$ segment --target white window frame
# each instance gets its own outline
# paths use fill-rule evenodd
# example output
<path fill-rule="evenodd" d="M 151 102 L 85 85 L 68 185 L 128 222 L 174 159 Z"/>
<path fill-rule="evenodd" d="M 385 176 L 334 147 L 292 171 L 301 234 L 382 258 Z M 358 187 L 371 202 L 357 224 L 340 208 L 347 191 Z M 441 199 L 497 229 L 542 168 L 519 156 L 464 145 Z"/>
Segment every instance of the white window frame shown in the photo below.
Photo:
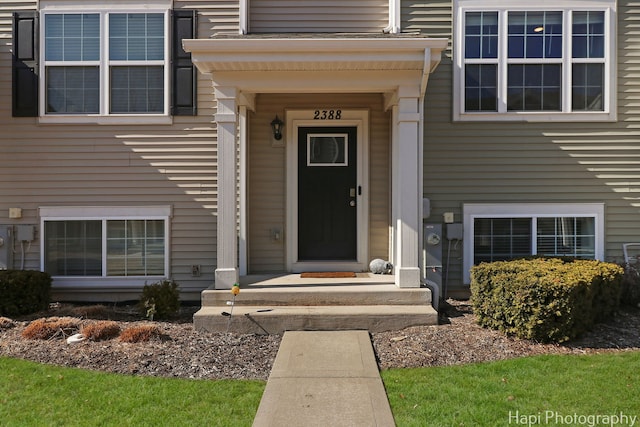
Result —
<path fill-rule="evenodd" d="M 116 3 L 97 0 L 84 0 L 82 4 L 56 0 L 40 0 L 40 15 L 41 29 L 39 39 L 40 47 L 40 75 L 39 90 L 42 95 L 39 100 L 39 123 L 73 123 L 82 124 L 86 123 L 109 124 L 171 124 L 170 107 L 171 84 L 170 79 L 170 48 L 171 44 L 170 21 L 171 0 L 154 0 L 147 2 L 127 0 L 120 0 Z M 54 62 L 45 62 L 45 14 L 68 14 L 72 13 L 85 14 L 95 13 L 100 15 L 100 58 L 99 62 L 100 84 L 100 112 L 95 114 L 46 114 L 46 67 L 54 65 L 82 65 L 87 63 L 83 61 L 76 62 L 66 61 L 62 63 Z M 109 60 L 108 15 L 114 13 L 160 13 L 164 15 L 164 61 L 143 61 L 145 65 L 164 65 L 164 96 L 162 113 L 123 113 L 114 114 L 109 112 L 110 100 L 110 67 L 117 65 L 141 65 L 133 61 L 113 61 Z"/>
<path fill-rule="evenodd" d="M 608 122 L 617 120 L 616 105 L 616 80 L 617 76 L 616 61 L 616 0 L 547 0 L 506 2 L 502 0 L 454 0 L 454 39 L 453 43 L 454 69 L 454 90 L 453 117 L 454 121 L 515 121 L 548 122 L 556 121 L 571 122 L 595 121 Z M 507 52 L 507 11 L 560 11 L 565 12 L 563 16 L 563 56 L 561 60 L 563 65 L 562 82 L 562 111 L 557 112 L 545 111 L 507 111 L 506 103 L 507 85 L 506 71 L 508 63 Z M 586 59 L 574 61 L 571 55 L 571 39 L 567 37 L 570 25 L 567 11 L 603 11 L 605 15 L 605 34 L 609 36 L 605 42 L 603 111 L 570 111 L 571 87 L 571 67 L 567 66 L 574 62 L 585 63 L 594 61 Z M 464 17 L 466 12 L 486 12 L 497 11 L 499 16 L 498 45 L 498 60 L 474 60 L 473 63 L 498 63 L 497 89 L 498 93 L 498 112 L 465 112 L 464 37 Z M 534 63 L 558 63 L 558 59 L 552 60 L 542 59 Z"/>
<path fill-rule="evenodd" d="M 473 265 L 474 255 L 474 223 L 476 218 L 529 218 L 534 219 L 545 217 L 589 217 L 595 219 L 595 259 L 604 261 L 604 235 L 605 231 L 604 218 L 604 203 L 577 203 L 573 204 L 553 203 L 540 203 L 524 204 L 502 203 L 468 203 L 463 205 L 463 221 L 464 233 L 463 266 L 463 284 L 470 284 L 470 270 Z M 533 248 L 535 251 L 535 220 L 533 228 Z"/>
<path fill-rule="evenodd" d="M 156 281 L 170 278 L 169 262 L 170 256 L 170 219 L 172 215 L 172 208 L 169 204 L 161 206 L 120 207 L 84 206 L 44 207 L 39 207 L 41 237 L 40 242 L 40 251 L 41 255 L 40 264 L 41 271 L 45 271 L 45 222 L 52 221 L 102 221 L 103 230 L 102 243 L 102 276 L 54 276 L 55 287 L 72 287 L 79 284 L 86 286 L 106 286 L 110 283 L 116 284 L 121 287 L 136 287 Z M 107 253 L 106 222 L 114 220 L 144 220 L 164 220 L 165 245 L 164 262 L 164 275 L 132 276 L 107 276 Z"/>

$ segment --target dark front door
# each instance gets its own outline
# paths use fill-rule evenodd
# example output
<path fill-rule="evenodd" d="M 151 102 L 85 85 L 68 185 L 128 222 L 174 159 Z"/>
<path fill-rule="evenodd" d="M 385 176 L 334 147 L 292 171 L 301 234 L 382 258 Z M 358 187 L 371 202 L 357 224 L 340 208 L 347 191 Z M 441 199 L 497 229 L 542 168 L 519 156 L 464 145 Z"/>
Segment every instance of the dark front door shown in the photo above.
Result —
<path fill-rule="evenodd" d="M 320 260 L 356 260 L 357 220 L 357 184 L 356 127 L 299 127 L 298 132 L 298 255 L 299 261 Z"/>

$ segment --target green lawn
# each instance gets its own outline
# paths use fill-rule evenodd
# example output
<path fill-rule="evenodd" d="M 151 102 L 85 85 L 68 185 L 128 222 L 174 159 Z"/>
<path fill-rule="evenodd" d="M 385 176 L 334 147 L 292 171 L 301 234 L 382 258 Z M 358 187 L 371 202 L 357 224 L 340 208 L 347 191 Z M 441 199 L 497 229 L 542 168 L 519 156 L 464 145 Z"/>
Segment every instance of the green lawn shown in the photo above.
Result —
<path fill-rule="evenodd" d="M 382 372 L 390 403 L 398 426 L 527 426 L 531 425 L 554 426 L 608 425 L 623 426 L 631 425 L 631 418 L 635 417 L 635 426 L 640 425 L 640 352 L 627 352 L 585 356 L 541 356 L 489 363 L 462 366 L 410 369 L 395 369 Z M 630 417 L 627 421 L 613 424 L 614 418 L 596 420 L 596 416 L 622 415 Z"/>
<path fill-rule="evenodd" d="M 635 417 L 635 425 L 640 427 L 640 351 L 586 356 L 542 356 L 466 366 L 390 370 L 381 372 L 398 427 L 411 426 L 550 426 L 607 425 L 624 426 L 631 425 L 631 417 Z M 0 426 L 251 426 L 265 385 L 264 381 L 209 381 L 127 376 L 48 366 L 19 360 L 0 358 Z M 614 415 L 630 417 L 612 425 Z"/>
<path fill-rule="evenodd" d="M 221 381 L 191 380 L 128 376 L 56 367 L 0 357 L 0 426 L 206 426 L 251 426 L 255 414 L 266 383 L 262 381 L 227 380 Z"/>

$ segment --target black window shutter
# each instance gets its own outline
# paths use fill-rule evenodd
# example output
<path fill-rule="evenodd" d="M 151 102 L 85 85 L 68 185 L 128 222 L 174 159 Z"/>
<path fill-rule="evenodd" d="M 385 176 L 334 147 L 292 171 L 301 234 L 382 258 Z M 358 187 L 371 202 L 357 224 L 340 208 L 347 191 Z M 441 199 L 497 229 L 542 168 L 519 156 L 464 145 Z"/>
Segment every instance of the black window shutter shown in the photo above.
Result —
<path fill-rule="evenodd" d="M 182 47 L 182 39 L 196 39 L 197 17 L 197 11 L 193 10 L 173 10 L 173 16 L 172 61 L 172 115 L 196 115 L 196 95 L 197 87 L 196 70 L 191 60 L 191 54 L 184 51 Z"/>
<path fill-rule="evenodd" d="M 38 12 L 15 12 L 13 16 L 12 88 L 12 112 L 14 117 L 34 117 L 38 115 Z"/>

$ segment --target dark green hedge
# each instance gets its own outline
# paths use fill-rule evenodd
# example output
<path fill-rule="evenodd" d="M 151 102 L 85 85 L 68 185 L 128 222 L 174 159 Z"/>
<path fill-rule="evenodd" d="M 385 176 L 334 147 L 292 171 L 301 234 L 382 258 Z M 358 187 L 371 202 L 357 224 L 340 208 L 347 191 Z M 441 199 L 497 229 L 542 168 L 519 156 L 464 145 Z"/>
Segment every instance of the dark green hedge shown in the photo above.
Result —
<path fill-rule="evenodd" d="M 25 270 L 0 270 L 0 315 L 5 316 L 11 316 L 27 314 L 47 309 L 50 301 L 50 292 L 52 280 L 50 275 L 44 272 Z"/>
<path fill-rule="evenodd" d="M 535 258 L 533 259 L 483 263 L 471 269 L 471 286 L 472 304 L 479 324 L 521 338 L 547 342 L 562 342 L 576 337 L 590 329 L 593 324 L 612 315 L 618 307 L 623 271 L 619 265 L 591 260 L 584 260 L 549 258 Z"/>

